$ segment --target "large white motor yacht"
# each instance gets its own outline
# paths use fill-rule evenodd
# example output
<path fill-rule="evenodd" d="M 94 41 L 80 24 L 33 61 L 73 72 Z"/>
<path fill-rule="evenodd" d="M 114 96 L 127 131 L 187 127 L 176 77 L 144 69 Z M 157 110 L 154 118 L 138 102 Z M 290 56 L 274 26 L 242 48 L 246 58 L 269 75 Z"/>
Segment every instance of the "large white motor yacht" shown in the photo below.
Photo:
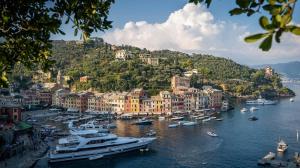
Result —
<path fill-rule="evenodd" d="M 48 162 L 57 162 L 74 160 L 81 159 L 87 159 L 94 160 L 95 158 L 99 158 L 125 152 L 141 149 L 147 149 L 149 144 L 155 140 L 155 137 L 140 138 L 128 137 L 119 137 L 114 134 L 106 133 L 95 133 L 89 129 L 90 133 L 75 135 L 67 136 L 69 137 L 59 139 L 58 144 L 54 150 L 50 150 L 48 154 Z"/>
<path fill-rule="evenodd" d="M 273 105 L 277 103 L 277 101 L 267 100 L 263 98 L 259 97 L 261 98 L 259 98 L 255 100 L 250 100 L 246 101 L 246 104 L 257 105 Z"/>

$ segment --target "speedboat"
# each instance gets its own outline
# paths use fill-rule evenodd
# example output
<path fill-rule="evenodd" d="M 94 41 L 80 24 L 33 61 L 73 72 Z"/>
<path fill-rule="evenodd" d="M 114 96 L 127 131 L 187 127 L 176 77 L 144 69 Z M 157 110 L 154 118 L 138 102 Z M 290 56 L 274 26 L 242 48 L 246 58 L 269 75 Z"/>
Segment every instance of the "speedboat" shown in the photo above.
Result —
<path fill-rule="evenodd" d="M 185 117 L 181 117 L 176 116 L 174 117 L 173 117 L 170 119 L 174 121 L 175 120 L 183 120 L 184 118 Z"/>
<path fill-rule="evenodd" d="M 154 120 L 145 119 L 147 118 L 144 118 L 140 119 L 132 124 L 139 125 L 151 125 L 153 121 Z"/>
<path fill-rule="evenodd" d="M 223 118 L 217 118 L 216 121 L 223 121 Z"/>
<path fill-rule="evenodd" d="M 83 124 L 78 127 L 76 127 L 73 125 L 73 121 L 71 121 L 68 123 L 68 127 L 71 133 L 72 131 L 75 135 L 76 133 L 77 132 L 83 132 L 91 130 L 95 132 L 106 133 L 107 133 L 110 131 L 107 129 L 103 127 L 105 126 L 97 124 L 96 123 L 93 119 L 93 121 L 90 121 L 85 124 Z"/>
<path fill-rule="evenodd" d="M 288 145 L 282 140 L 280 140 L 277 147 L 277 151 L 280 152 L 284 152 L 288 149 Z"/>
<path fill-rule="evenodd" d="M 202 122 L 206 122 L 211 120 L 211 118 L 205 118 L 207 119 L 203 119 Z"/>
<path fill-rule="evenodd" d="M 181 125 L 185 126 L 192 126 L 198 124 L 196 122 L 190 121 L 188 122 L 186 122 Z"/>
<path fill-rule="evenodd" d="M 292 98 L 290 98 L 290 102 L 294 102 L 294 99 Z"/>
<path fill-rule="evenodd" d="M 179 124 L 169 124 L 168 127 L 170 128 L 174 128 L 179 126 Z"/>
<path fill-rule="evenodd" d="M 247 112 L 249 110 L 247 108 L 243 108 L 239 111 L 243 112 Z"/>
<path fill-rule="evenodd" d="M 105 125 L 107 127 L 105 128 L 112 129 L 117 128 L 117 125 L 114 123 L 109 123 Z"/>
<path fill-rule="evenodd" d="M 178 121 L 179 126 L 180 125 L 184 125 L 182 124 L 190 122 L 190 121 L 183 120 L 185 121 Z"/>
<path fill-rule="evenodd" d="M 164 121 L 165 119 L 165 117 L 161 116 L 157 118 L 160 120 L 158 121 Z"/>
<path fill-rule="evenodd" d="M 252 112 L 260 109 L 258 108 L 253 106 L 253 107 L 250 108 L 250 112 L 251 110 Z"/>
<path fill-rule="evenodd" d="M 253 121 L 259 120 L 258 119 L 258 118 L 254 116 L 252 116 L 248 118 L 248 120 Z"/>
<path fill-rule="evenodd" d="M 274 159 L 276 155 L 274 154 L 276 153 L 270 152 L 265 156 L 262 158 L 265 160 L 270 160 Z"/>
<path fill-rule="evenodd" d="M 211 131 L 207 131 L 207 134 L 212 137 L 216 137 L 219 136 L 215 133 Z"/>
<path fill-rule="evenodd" d="M 141 149 L 147 149 L 149 144 L 153 142 L 157 138 L 153 137 L 144 137 L 140 138 L 128 137 L 119 137 L 114 134 L 100 133 L 96 133 L 94 134 L 90 134 L 74 135 L 59 139 L 55 149 L 50 150 L 48 154 L 48 162 L 57 162 L 74 160 L 85 159 L 93 160 L 112 155 Z"/>
<path fill-rule="evenodd" d="M 156 135 L 156 131 L 152 130 L 151 130 L 145 135 L 150 136 L 155 136 Z"/>
<path fill-rule="evenodd" d="M 255 100 L 250 100 L 246 101 L 246 104 L 249 104 L 252 105 L 250 104 L 255 105 L 273 105 L 277 103 L 276 101 L 268 100 L 265 99 L 260 97 L 261 98 L 259 98 Z"/>

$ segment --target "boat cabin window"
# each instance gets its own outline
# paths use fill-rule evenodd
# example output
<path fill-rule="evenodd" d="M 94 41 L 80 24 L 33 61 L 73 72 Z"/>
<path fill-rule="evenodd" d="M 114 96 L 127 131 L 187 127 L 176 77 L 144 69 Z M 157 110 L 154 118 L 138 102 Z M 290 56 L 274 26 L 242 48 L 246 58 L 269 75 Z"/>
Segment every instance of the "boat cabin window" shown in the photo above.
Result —
<path fill-rule="evenodd" d="M 104 142 L 112 140 L 113 139 L 101 139 L 99 140 L 92 140 L 87 143 L 88 144 L 93 144 L 104 143 Z"/>
<path fill-rule="evenodd" d="M 71 143 L 62 144 L 59 146 L 66 147 L 76 146 L 80 144 L 78 142 L 75 142 Z"/>

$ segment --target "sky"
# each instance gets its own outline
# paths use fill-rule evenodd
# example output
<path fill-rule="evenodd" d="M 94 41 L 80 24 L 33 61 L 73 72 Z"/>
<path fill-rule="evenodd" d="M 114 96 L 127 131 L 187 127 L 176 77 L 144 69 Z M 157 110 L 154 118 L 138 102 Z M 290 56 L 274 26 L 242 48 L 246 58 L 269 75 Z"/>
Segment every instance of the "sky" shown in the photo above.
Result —
<path fill-rule="evenodd" d="M 300 61 L 300 36 L 296 36 L 291 34 L 284 35 L 280 44 L 273 43 L 272 51 L 266 52 L 262 52 L 258 47 L 259 43 L 250 44 L 243 41 L 244 36 L 256 33 L 263 32 L 258 23 L 259 14 L 249 17 L 244 15 L 234 16 L 230 16 L 228 11 L 235 7 L 235 0 L 214 0 L 209 9 L 202 5 L 187 4 L 187 0 L 117 0 L 110 10 L 109 19 L 113 21 L 113 28 L 104 32 L 93 33 L 92 36 L 101 37 L 107 42 L 112 44 L 119 45 L 125 44 L 154 50 L 166 49 L 185 52 L 190 54 L 195 53 L 211 54 L 213 55 L 232 59 L 239 63 L 248 65 L 267 64 L 294 61 Z M 65 25 L 61 28 L 66 32 L 66 36 L 52 36 L 52 39 L 62 39 L 66 40 L 79 39 L 79 35 L 74 37 L 71 25 Z M 300 4 L 297 4 L 294 16 L 300 16 Z M 295 17 L 294 23 L 300 23 L 300 17 Z"/>

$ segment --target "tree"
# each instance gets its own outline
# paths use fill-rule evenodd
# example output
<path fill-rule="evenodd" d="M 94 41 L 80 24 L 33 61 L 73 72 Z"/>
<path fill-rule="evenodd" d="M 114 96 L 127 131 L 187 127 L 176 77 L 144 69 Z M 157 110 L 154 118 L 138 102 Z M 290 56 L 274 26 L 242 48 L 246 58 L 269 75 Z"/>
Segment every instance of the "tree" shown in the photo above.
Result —
<path fill-rule="evenodd" d="M 283 33 L 289 32 L 296 35 L 300 35 L 300 27 L 292 23 L 293 14 L 296 6 L 297 0 L 236 0 L 237 7 L 229 11 L 230 15 L 235 15 L 246 14 L 247 16 L 251 16 L 256 13 L 262 14 L 263 13 L 268 13 L 269 17 L 265 16 L 261 16 L 259 20 L 259 24 L 265 32 L 248 36 L 244 40 L 249 43 L 255 42 L 261 39 L 263 39 L 259 47 L 261 49 L 264 51 L 268 51 L 271 49 L 273 38 L 275 38 L 276 43 L 280 43 L 280 38 Z M 196 4 L 201 3 L 205 3 L 208 8 L 213 0 L 190 0 L 188 1 Z"/>
<path fill-rule="evenodd" d="M 107 19 L 110 7 L 114 0 L 88 0 L 37 0 L 15 1 L 13 3 L 9 0 L 2 0 L 0 3 L 1 14 L 0 12 L 0 68 L 0 87 L 7 86 L 7 74 L 10 73 L 16 64 L 21 64 L 30 69 L 36 68 L 38 67 L 44 70 L 48 70 L 54 62 L 51 58 L 51 42 L 50 38 L 51 34 L 65 34 L 60 28 L 62 24 L 68 24 L 70 21 L 74 29 L 74 35 L 77 35 L 78 31 L 82 31 L 82 37 L 85 41 L 93 31 L 103 31 L 111 27 L 112 22 Z"/>

